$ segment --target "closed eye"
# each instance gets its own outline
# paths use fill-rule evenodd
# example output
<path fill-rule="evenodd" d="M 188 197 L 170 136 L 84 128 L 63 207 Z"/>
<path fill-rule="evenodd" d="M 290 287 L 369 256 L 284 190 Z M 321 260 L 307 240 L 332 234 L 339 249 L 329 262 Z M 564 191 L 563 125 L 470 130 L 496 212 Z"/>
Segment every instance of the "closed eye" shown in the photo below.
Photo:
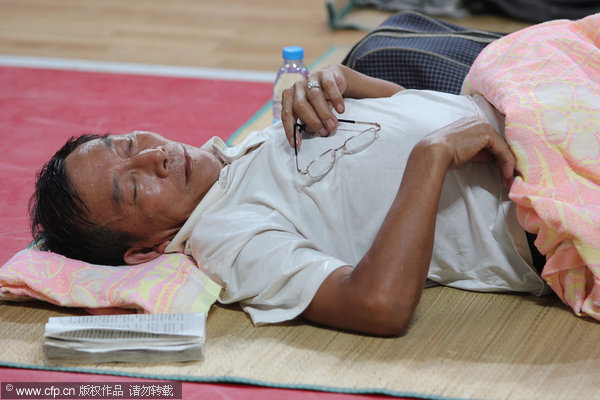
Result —
<path fill-rule="evenodd" d="M 137 196 L 137 183 L 135 177 L 133 179 L 133 199 L 134 203 L 135 203 Z"/>

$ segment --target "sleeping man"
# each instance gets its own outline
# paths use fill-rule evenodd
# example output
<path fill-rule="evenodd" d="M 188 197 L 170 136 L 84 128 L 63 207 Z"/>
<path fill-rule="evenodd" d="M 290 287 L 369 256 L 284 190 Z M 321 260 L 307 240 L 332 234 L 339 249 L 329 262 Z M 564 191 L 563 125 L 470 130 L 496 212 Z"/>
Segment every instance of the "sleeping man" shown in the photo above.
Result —
<path fill-rule="evenodd" d="M 517 291 L 542 295 L 548 289 L 534 267 L 525 232 L 519 225 L 507 189 L 515 173 L 515 159 L 502 136 L 503 117 L 480 96 L 460 96 L 429 91 L 407 90 L 392 83 L 368 77 L 341 66 L 332 66 L 298 83 L 284 93 L 282 123 L 252 134 L 243 144 L 229 148 L 217 137 L 199 148 L 169 140 L 150 132 L 135 132 L 125 135 L 83 137 L 69 141 L 41 170 L 32 204 L 33 228 L 45 249 L 98 264 L 140 264 L 168 251 L 189 253 L 223 289 L 219 299 L 223 303 L 238 302 L 256 324 L 275 323 L 300 317 L 322 325 L 374 335 L 398 335 L 406 331 L 427 282 L 480 291 Z M 306 123 L 306 130 L 323 134 L 308 135 L 295 125 L 297 118 Z"/>

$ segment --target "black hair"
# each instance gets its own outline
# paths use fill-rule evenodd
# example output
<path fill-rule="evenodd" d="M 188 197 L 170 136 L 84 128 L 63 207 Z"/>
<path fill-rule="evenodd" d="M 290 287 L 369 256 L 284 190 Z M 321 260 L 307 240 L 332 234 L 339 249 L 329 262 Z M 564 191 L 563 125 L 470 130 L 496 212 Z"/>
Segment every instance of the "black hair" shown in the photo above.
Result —
<path fill-rule="evenodd" d="M 89 210 L 72 185 L 64 165 L 65 158 L 81 145 L 95 139 L 102 139 L 106 135 L 85 135 L 70 138 L 42 168 L 37 176 L 34 193 L 30 199 L 29 208 L 32 234 L 36 243 L 41 250 L 51 251 L 72 258 L 95 264 L 106 265 L 124 265 L 124 253 L 136 239 L 133 235 L 115 230 L 88 221 Z"/>

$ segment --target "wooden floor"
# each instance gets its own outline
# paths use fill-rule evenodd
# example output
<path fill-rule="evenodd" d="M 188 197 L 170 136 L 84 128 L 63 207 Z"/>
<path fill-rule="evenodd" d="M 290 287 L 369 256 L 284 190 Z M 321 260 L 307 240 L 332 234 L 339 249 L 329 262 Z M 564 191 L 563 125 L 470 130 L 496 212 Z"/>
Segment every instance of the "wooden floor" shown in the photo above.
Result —
<path fill-rule="evenodd" d="M 203 67 L 275 71 L 280 63 L 282 46 L 299 44 L 305 48 L 305 61 L 309 64 L 333 45 L 352 45 L 366 33 L 355 30 L 334 31 L 329 28 L 325 0 L 83 0 L 0 0 L 0 54 L 164 64 Z M 483 29 L 509 31 L 520 28 L 522 24 L 502 19 L 478 18 L 455 22 L 464 26 L 473 25 Z"/>

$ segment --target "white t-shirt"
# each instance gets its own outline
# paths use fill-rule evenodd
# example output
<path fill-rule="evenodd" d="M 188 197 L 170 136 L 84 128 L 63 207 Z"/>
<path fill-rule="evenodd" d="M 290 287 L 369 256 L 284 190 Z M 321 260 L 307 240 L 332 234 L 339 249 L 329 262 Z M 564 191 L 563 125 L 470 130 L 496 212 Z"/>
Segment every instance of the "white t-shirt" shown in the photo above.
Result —
<path fill-rule="evenodd" d="M 502 131 L 501 117 L 482 99 L 427 91 L 405 90 L 390 98 L 357 100 L 346 99 L 345 119 L 377 122 L 382 126 L 378 137 L 371 146 L 356 154 L 343 154 L 339 150 L 332 170 L 319 181 L 297 172 L 293 148 L 286 141 L 281 123 L 253 134 L 239 146 L 227 148 L 220 139 L 214 139 L 205 145 L 213 148 L 228 165 L 222 171 L 219 178 L 170 245 L 166 251 L 184 251 L 206 267 L 211 275 L 223 288 L 219 300 L 224 303 L 238 302 L 256 324 L 275 323 L 295 318 L 308 306 L 321 284 L 333 270 L 345 265 L 355 266 L 370 247 L 397 193 L 409 154 L 416 143 L 429 133 L 465 116 L 479 115 L 487 118 Z M 524 232 L 517 223 L 514 207 L 502 185 L 496 164 L 467 163 L 463 168 L 447 172 L 438 212 L 433 255 L 427 278 L 441 284 L 470 290 L 487 291 L 520 291 L 543 295 L 547 290 L 546 285 L 531 266 L 531 258 Z M 300 169 L 326 149 L 339 147 L 347 137 L 359 131 L 362 126 L 340 123 L 340 130 L 328 138 L 304 137 L 299 155 Z"/>

